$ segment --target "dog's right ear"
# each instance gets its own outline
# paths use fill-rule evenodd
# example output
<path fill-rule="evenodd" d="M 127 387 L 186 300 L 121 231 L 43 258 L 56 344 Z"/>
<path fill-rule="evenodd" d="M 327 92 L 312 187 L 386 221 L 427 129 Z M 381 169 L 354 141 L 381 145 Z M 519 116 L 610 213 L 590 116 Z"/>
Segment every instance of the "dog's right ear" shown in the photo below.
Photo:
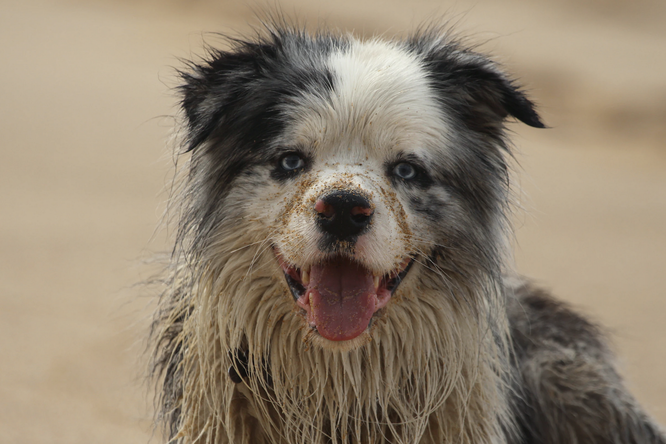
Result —
<path fill-rule="evenodd" d="M 198 64 L 189 63 L 189 71 L 180 71 L 180 77 L 183 83 L 178 89 L 181 95 L 181 107 L 185 114 L 188 133 L 187 137 L 186 152 L 194 149 L 207 139 L 222 123 L 229 113 L 229 109 L 240 103 L 247 94 L 248 86 L 256 75 L 257 68 L 251 50 L 257 50 L 259 45 L 246 45 L 244 51 L 230 52 L 209 50 L 208 59 Z"/>

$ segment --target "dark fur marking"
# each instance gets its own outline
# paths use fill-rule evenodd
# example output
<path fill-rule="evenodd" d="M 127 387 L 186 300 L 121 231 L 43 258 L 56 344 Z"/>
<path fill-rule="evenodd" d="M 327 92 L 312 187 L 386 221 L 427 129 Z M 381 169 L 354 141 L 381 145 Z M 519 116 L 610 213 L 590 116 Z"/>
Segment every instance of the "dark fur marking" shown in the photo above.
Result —
<path fill-rule="evenodd" d="M 333 74 L 323 65 L 323 58 L 335 47 L 341 46 L 345 43 L 326 37 L 314 38 L 302 33 L 291 33 L 284 31 L 276 32 L 257 42 L 236 41 L 232 52 L 210 50 L 209 59 L 199 64 L 191 64 L 191 72 L 180 73 L 184 83 L 180 88 L 182 96 L 181 104 L 187 118 L 188 133 L 186 151 L 194 151 L 206 141 L 209 145 L 204 155 L 212 158 L 207 161 L 216 165 L 214 186 L 222 195 L 238 174 L 252 165 L 270 162 L 272 157 L 267 151 L 269 143 L 282 132 L 289 118 L 281 112 L 280 107 L 306 92 L 325 94 L 333 89 Z"/>
<path fill-rule="evenodd" d="M 587 443 L 639 443 L 662 444 L 666 442 L 654 424 L 624 387 L 623 381 L 612 364 L 614 359 L 599 328 L 571 310 L 566 304 L 557 301 L 541 290 L 523 284 L 516 292 L 517 299 L 508 305 L 519 381 L 515 406 L 516 414 L 522 435 L 522 442 L 528 444 L 556 444 L 572 442 Z"/>
<path fill-rule="evenodd" d="M 416 196 L 411 196 L 409 199 L 410 208 L 424 217 L 432 221 L 440 221 L 445 216 L 446 210 L 446 203 L 432 199 L 425 201 L 420 197 Z"/>

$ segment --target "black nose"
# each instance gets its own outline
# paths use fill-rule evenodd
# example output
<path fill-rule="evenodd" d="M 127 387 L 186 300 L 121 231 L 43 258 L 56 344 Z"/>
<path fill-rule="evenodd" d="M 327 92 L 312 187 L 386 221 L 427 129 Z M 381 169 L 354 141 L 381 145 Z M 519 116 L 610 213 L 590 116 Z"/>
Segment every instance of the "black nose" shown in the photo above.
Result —
<path fill-rule="evenodd" d="M 318 199 L 314 209 L 318 213 L 317 222 L 320 228 L 325 232 L 330 234 L 340 241 L 347 241 L 360 234 L 366 229 L 370 222 L 374 212 L 367 198 L 359 193 L 347 191 L 335 191 Z"/>

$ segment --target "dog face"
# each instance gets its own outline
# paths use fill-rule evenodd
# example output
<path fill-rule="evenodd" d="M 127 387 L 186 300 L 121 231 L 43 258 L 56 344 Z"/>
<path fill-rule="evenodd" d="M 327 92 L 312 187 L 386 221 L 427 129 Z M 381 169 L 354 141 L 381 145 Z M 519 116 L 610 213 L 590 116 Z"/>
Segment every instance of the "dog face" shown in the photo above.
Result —
<path fill-rule="evenodd" d="M 366 332 L 374 315 L 387 304 L 410 268 L 424 239 L 416 243 L 413 232 L 428 232 L 408 204 L 412 191 L 431 181 L 424 166 L 429 152 L 441 151 L 446 125 L 439 113 L 438 106 L 429 93 L 425 75 L 412 56 L 395 48 L 374 42 L 331 54 L 325 62 L 333 78 L 332 89 L 325 95 L 306 91 L 282 111 L 284 115 L 296 116 L 286 128 L 280 142 L 286 151 L 279 158 L 272 175 L 286 177 L 275 184 L 275 203 L 267 207 L 270 214 L 279 215 L 274 224 L 280 228 L 274 237 L 274 248 L 296 303 L 304 312 L 308 325 L 324 338 L 334 341 L 348 341 Z"/>
<path fill-rule="evenodd" d="M 193 194 L 199 197 L 191 209 L 188 231 L 195 233 L 195 250 L 223 256 L 227 253 L 216 251 L 223 236 L 255 233 L 256 239 L 246 239 L 264 246 L 261 255 L 272 253 L 281 284 L 288 287 L 295 307 L 315 336 L 331 341 L 347 341 L 370 335 L 372 323 L 403 287 L 415 292 L 424 280 L 447 280 L 447 274 L 472 279 L 475 273 L 500 273 L 508 176 L 504 158 L 503 119 L 510 114 L 533 126 L 542 126 L 529 101 L 485 58 L 443 42 L 441 37 L 422 35 L 406 42 L 357 41 L 351 38 L 309 37 L 299 33 L 279 32 L 259 43 L 241 43 L 234 52 L 215 53 L 211 61 L 184 75 L 183 105 L 187 118 L 187 144 L 193 152 Z M 451 288 L 455 283 L 452 278 L 440 286 Z M 248 263 L 248 273 L 271 273 L 265 269 L 251 271 Z"/>

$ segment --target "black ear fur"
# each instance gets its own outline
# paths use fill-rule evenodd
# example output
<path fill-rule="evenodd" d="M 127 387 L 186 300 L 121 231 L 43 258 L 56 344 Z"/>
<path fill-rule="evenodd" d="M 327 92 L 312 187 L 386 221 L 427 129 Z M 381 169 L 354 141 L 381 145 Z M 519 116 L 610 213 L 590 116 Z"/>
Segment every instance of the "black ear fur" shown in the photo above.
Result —
<path fill-rule="evenodd" d="M 336 46 L 344 45 L 344 40 L 322 35 L 310 36 L 303 31 L 281 28 L 267 31 L 254 41 L 232 40 L 232 49 L 228 51 L 209 50 L 208 58 L 203 63 L 190 65 L 190 72 L 182 73 L 181 104 L 187 118 L 188 132 L 187 151 L 192 150 L 211 137 L 218 135 L 228 140 L 232 139 L 239 148 L 250 149 L 259 148 L 266 140 L 272 140 L 281 130 L 285 124 L 284 119 L 278 117 L 280 108 L 284 103 L 300 95 L 306 90 L 323 91 L 333 89 L 332 75 L 324 64 L 325 55 Z"/>
<path fill-rule="evenodd" d="M 427 41 L 431 36 L 425 35 L 425 42 L 418 37 L 410 42 L 412 48 L 421 53 L 434 86 L 440 92 L 442 102 L 456 113 L 472 129 L 486 132 L 496 130 L 509 115 L 530 126 L 538 128 L 545 128 L 533 104 L 519 88 L 499 70 L 498 66 L 480 54 L 460 49 L 457 43 L 452 41 L 432 43 Z"/>
<path fill-rule="evenodd" d="M 190 64 L 191 72 L 180 72 L 183 83 L 179 88 L 181 95 L 181 105 L 187 119 L 188 133 L 188 140 L 186 151 L 191 151 L 209 137 L 218 127 L 223 120 L 229 125 L 233 125 L 233 117 L 228 115 L 230 108 L 253 108 L 245 110 L 248 116 L 266 114 L 270 108 L 257 106 L 262 100 L 245 100 L 251 95 L 253 80 L 257 78 L 261 68 L 258 64 L 258 60 L 270 60 L 276 48 L 266 44 L 256 44 L 244 42 L 243 47 L 235 52 L 228 52 L 211 50 L 207 61 L 200 64 Z M 238 109 L 236 115 L 243 115 Z"/>
<path fill-rule="evenodd" d="M 454 68 L 453 75 L 457 76 L 464 92 L 470 96 L 472 105 L 485 106 L 496 114 L 499 118 L 503 119 L 510 115 L 530 126 L 538 128 L 546 128 L 536 111 L 535 106 L 517 86 L 502 73 L 489 61 L 481 59 L 462 64 Z"/>

